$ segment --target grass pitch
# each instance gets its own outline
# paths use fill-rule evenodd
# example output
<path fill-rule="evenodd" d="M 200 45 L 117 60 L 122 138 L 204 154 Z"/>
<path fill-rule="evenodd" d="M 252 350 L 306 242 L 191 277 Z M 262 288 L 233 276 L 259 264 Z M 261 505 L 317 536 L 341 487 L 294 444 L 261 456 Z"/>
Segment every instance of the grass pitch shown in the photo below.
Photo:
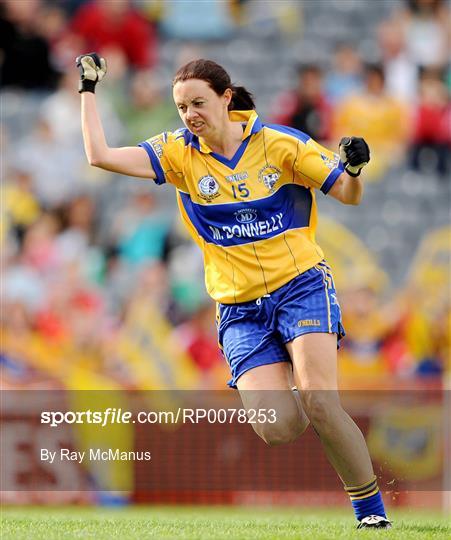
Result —
<path fill-rule="evenodd" d="M 290 508 L 258 507 L 211 507 L 151 506 L 114 509 L 69 507 L 21 508 L 1 508 L 1 539 L 23 540 L 108 539 L 128 540 L 161 539 L 209 539 L 213 540 L 228 539 L 303 539 L 320 540 L 387 537 L 391 540 L 451 539 L 451 527 L 449 517 L 442 514 L 415 510 L 389 512 L 394 524 L 393 530 L 355 530 L 355 522 L 349 509 L 321 510 Z"/>

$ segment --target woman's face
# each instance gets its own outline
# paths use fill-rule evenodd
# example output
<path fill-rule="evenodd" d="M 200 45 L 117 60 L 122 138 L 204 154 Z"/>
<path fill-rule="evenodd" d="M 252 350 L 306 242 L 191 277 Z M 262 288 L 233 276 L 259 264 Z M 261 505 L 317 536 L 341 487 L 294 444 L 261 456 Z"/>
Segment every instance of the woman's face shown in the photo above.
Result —
<path fill-rule="evenodd" d="M 180 116 L 185 126 L 194 134 L 208 139 L 211 136 L 218 133 L 224 125 L 224 119 L 228 117 L 227 109 L 232 97 L 232 91 L 228 88 L 222 96 L 218 96 L 208 83 L 199 79 L 191 79 L 184 81 L 180 81 L 175 84 L 173 90 L 173 97 Z"/>

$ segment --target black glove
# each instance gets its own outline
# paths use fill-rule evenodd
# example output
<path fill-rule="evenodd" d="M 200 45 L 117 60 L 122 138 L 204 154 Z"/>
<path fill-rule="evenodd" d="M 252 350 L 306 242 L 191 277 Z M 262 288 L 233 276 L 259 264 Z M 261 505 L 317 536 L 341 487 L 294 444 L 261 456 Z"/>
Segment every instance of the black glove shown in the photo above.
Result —
<path fill-rule="evenodd" d="M 90 92 L 95 93 L 95 87 L 98 82 L 102 80 L 107 71 L 107 67 L 105 59 L 101 57 L 100 58 L 96 52 L 81 55 L 76 58 L 76 64 L 80 72 L 79 93 L 86 92 Z"/>
<path fill-rule="evenodd" d="M 366 142 L 363 138 L 355 137 L 343 137 L 339 144 L 339 152 L 340 158 L 344 165 L 346 171 L 350 176 L 355 177 L 359 176 L 362 168 L 370 161 L 370 151 Z"/>

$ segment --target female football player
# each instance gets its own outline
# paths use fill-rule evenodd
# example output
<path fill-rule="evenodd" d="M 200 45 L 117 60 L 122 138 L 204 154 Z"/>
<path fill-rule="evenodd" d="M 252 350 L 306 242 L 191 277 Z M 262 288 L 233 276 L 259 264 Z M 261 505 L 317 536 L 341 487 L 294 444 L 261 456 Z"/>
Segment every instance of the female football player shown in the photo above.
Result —
<path fill-rule="evenodd" d="M 311 424 L 319 437 L 329 460 L 339 475 L 350 497 L 360 527 L 390 528 L 364 438 L 360 430 L 341 406 L 337 386 L 337 342 L 344 334 L 339 306 L 331 272 L 315 239 L 317 216 L 315 193 L 317 189 L 345 204 L 359 205 L 363 189 L 360 172 L 369 160 L 369 150 L 365 140 L 355 137 L 342 139 L 338 155 L 322 147 L 304 133 L 284 126 L 263 124 L 256 113 L 252 95 L 245 88 L 233 85 L 227 72 L 209 59 L 192 61 L 178 70 L 173 81 L 173 98 L 185 128 L 153 136 L 135 147 L 112 148 L 108 146 L 96 106 L 95 86 L 107 74 L 106 61 L 93 52 L 76 58 L 81 75 L 80 84 L 83 138 L 87 159 L 91 165 L 122 174 L 154 180 L 158 184 L 170 183 L 175 186 L 181 216 L 191 235 L 203 251 L 207 291 L 217 303 L 219 342 L 231 371 L 230 387 L 238 388 L 245 407 L 269 409 L 277 393 L 277 421 L 254 424 L 254 429 L 267 443 L 273 445 L 293 441 Z"/>

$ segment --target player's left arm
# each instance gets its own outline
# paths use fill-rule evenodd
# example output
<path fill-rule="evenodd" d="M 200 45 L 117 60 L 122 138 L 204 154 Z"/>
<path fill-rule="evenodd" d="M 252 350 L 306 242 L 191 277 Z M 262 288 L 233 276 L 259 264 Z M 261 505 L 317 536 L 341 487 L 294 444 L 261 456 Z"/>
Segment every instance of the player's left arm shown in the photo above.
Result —
<path fill-rule="evenodd" d="M 359 205 L 363 195 L 363 183 L 361 178 L 355 178 L 344 172 L 337 178 L 337 179 L 331 188 L 328 194 L 332 197 L 344 204 L 353 205 Z"/>
<path fill-rule="evenodd" d="M 361 171 L 370 159 L 370 153 L 369 148 L 366 142 L 363 138 L 353 137 L 345 137 L 340 140 L 339 149 L 340 158 L 344 166 L 344 171 L 337 179 L 329 191 L 329 195 L 345 204 L 358 205 L 361 201 L 363 193 L 363 183 L 360 177 Z"/>

